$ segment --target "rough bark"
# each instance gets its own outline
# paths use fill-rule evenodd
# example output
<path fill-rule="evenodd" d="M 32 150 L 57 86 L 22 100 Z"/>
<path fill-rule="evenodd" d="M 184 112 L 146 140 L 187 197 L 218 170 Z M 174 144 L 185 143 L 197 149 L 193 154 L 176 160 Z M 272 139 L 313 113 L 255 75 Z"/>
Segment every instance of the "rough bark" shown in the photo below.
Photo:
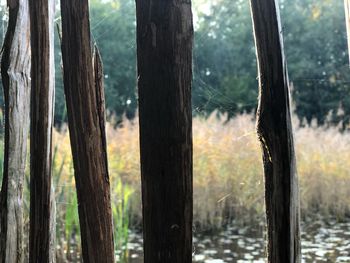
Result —
<path fill-rule="evenodd" d="M 3 263 L 17 263 L 23 261 L 23 250 L 22 246 L 23 230 L 23 184 L 26 159 L 26 153 L 29 122 L 30 82 L 30 51 L 29 16 L 28 1 L 24 0 L 10 0 L 7 2 L 9 9 L 9 20 L 8 27 L 4 43 L 1 64 L 1 73 L 4 91 L 5 107 L 5 145 L 3 179 L 0 197 L 0 261 Z"/>
<path fill-rule="evenodd" d="M 54 202 L 53 193 L 51 184 L 52 146 L 52 138 L 55 76 L 54 67 L 54 18 L 55 0 L 37 0 L 35 1 L 29 1 L 30 11 L 32 63 L 31 77 L 32 81 L 31 96 L 31 133 L 30 140 L 31 144 L 30 151 L 31 149 L 30 209 L 30 230 L 29 253 L 29 262 L 55 262 L 55 244 L 54 240 L 55 236 L 55 227 L 52 228 L 52 224 L 55 220 L 55 214 L 52 214 Z"/>
<path fill-rule="evenodd" d="M 191 99 L 193 30 L 191 4 L 191 0 L 136 0 L 137 18 L 137 51 L 140 134 L 142 192 L 144 248 L 144 258 L 146 263 L 185 263 L 192 262 L 192 209 L 193 205 L 192 188 L 192 120 Z"/>
<path fill-rule="evenodd" d="M 260 94 L 258 110 L 257 128 L 262 147 L 265 179 L 265 194 L 268 235 L 268 262 L 275 263 L 283 263 L 300 262 L 299 199 L 296 166 L 290 108 L 290 97 L 289 93 L 287 69 L 284 57 L 283 43 L 278 4 L 276 0 L 251 0 L 251 8 L 258 64 Z"/>
<path fill-rule="evenodd" d="M 92 52 L 91 46 L 88 4 L 88 0 L 61 0 L 62 28 L 62 53 L 64 72 L 64 86 L 66 98 L 70 136 L 72 149 L 78 200 L 78 205 L 81 233 L 83 262 L 114 262 L 114 253 L 112 220 L 110 198 L 110 188 L 107 159 L 106 142 L 104 127 L 104 105 L 103 92 L 101 63 L 95 63 L 95 70 L 100 74 L 94 74 Z"/>
<path fill-rule="evenodd" d="M 350 60 L 350 0 L 344 0 L 345 15 L 346 21 L 347 36 L 348 44 L 349 62 Z"/>

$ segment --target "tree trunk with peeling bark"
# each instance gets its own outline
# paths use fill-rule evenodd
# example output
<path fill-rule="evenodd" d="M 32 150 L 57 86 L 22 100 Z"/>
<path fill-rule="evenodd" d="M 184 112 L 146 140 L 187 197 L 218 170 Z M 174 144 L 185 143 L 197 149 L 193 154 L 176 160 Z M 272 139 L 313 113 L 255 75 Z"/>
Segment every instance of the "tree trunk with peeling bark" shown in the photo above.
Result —
<path fill-rule="evenodd" d="M 187 263 L 192 262 L 192 209 L 193 205 L 192 174 L 192 116 L 191 101 L 193 26 L 190 0 L 136 0 L 137 20 L 137 51 L 140 135 L 141 165 L 144 245 L 144 258 L 146 263 Z"/>
<path fill-rule="evenodd" d="M 7 32 L 5 38 L 1 63 L 1 72 L 4 92 L 5 106 L 5 142 L 3 179 L 0 197 L 0 262 L 5 263 L 17 263 L 23 261 L 23 196 L 23 185 L 26 160 L 28 130 L 29 126 L 30 94 L 30 43 L 29 14 L 28 1 L 24 0 L 8 0 L 7 4 L 9 8 L 9 20 Z"/>
<path fill-rule="evenodd" d="M 299 219 L 299 197 L 297 175 L 290 107 L 290 100 L 287 69 L 284 55 L 283 42 L 279 12 L 278 2 L 274 0 L 250 0 L 257 55 L 260 93 L 258 110 L 257 129 L 262 148 L 265 179 L 265 192 L 268 245 L 268 263 L 292 263 L 301 261 Z"/>
<path fill-rule="evenodd" d="M 81 234 L 83 260 L 87 263 L 92 262 L 101 263 L 106 262 L 110 263 L 114 262 L 114 253 L 112 219 L 110 199 L 110 187 L 108 169 L 105 130 L 104 102 L 102 64 L 97 51 L 94 64 L 91 46 L 88 0 L 61 0 L 62 30 L 62 53 L 64 73 L 64 86 L 67 105 L 68 119 L 74 166 L 78 200 L 78 206 Z"/>
<path fill-rule="evenodd" d="M 48 263 L 55 262 L 55 211 L 54 194 L 51 177 L 52 153 L 52 138 L 54 98 L 54 83 L 55 79 L 54 56 L 54 18 L 55 0 L 37 0 L 35 1 L 29 1 L 30 8 L 31 30 L 32 68 L 31 74 L 32 78 L 31 99 L 31 157 L 30 204 L 30 223 L 29 262 L 37 262 Z"/>

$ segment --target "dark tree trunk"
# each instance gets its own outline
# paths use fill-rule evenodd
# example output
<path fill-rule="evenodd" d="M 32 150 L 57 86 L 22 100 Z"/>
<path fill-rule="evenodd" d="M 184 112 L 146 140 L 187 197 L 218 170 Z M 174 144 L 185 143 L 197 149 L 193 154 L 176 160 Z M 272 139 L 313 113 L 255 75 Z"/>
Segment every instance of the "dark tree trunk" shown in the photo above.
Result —
<path fill-rule="evenodd" d="M 348 44 L 348 48 L 349 58 L 350 60 L 350 0 L 344 0 L 345 15 L 346 21 L 347 36 Z"/>
<path fill-rule="evenodd" d="M 23 184 L 26 159 L 26 150 L 27 146 L 30 94 L 30 51 L 29 16 L 28 1 L 24 0 L 8 0 L 9 14 L 9 20 L 8 27 L 4 43 L 1 64 L 1 73 L 4 91 L 5 107 L 5 143 L 3 179 L 0 197 L 0 262 L 5 263 L 18 263 L 23 261 L 23 250 L 22 246 L 23 230 Z"/>
<path fill-rule="evenodd" d="M 265 178 L 265 188 L 266 210 L 268 233 L 268 263 L 285 263 L 300 262 L 299 198 L 291 117 L 287 69 L 284 57 L 283 42 L 280 21 L 278 3 L 274 0 L 251 0 L 251 7 L 257 53 L 260 96 L 258 111 L 257 129 L 263 152 L 263 159 Z"/>
<path fill-rule="evenodd" d="M 101 263 L 106 262 L 114 262 L 114 254 L 112 220 L 110 198 L 110 188 L 107 159 L 105 131 L 104 108 L 103 89 L 102 82 L 103 78 L 101 64 L 95 62 L 95 71 L 100 74 L 94 74 L 90 36 L 89 13 L 88 0 L 61 0 L 62 24 L 62 53 L 64 72 L 64 83 L 68 114 L 68 118 L 78 199 L 78 207 L 81 231 L 82 251 L 84 263 L 95 262 Z"/>
<path fill-rule="evenodd" d="M 191 99 L 193 30 L 191 4 L 191 0 L 136 0 L 137 18 L 137 47 L 140 136 L 143 217 L 144 249 L 145 263 L 187 263 L 192 262 L 192 209 L 193 205 L 192 188 L 192 120 Z"/>
<path fill-rule="evenodd" d="M 32 69 L 31 74 L 32 78 L 31 99 L 31 169 L 30 192 L 30 231 L 29 262 L 40 262 L 44 263 L 55 262 L 54 243 L 55 229 L 52 225 L 55 215 L 51 213 L 54 205 L 51 188 L 52 139 L 53 114 L 54 100 L 54 52 L 53 48 L 54 42 L 54 0 L 38 0 L 29 2 L 30 7 L 31 31 Z"/>

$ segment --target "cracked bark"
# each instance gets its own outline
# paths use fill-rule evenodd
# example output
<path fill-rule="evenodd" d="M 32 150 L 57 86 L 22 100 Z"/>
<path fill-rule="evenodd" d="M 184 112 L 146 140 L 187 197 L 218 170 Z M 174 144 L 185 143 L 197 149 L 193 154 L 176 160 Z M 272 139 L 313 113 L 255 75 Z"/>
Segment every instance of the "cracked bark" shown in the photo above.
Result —
<path fill-rule="evenodd" d="M 31 153 L 30 208 L 30 227 L 29 250 L 29 262 L 51 263 L 55 261 L 55 211 L 54 194 L 51 177 L 52 153 L 52 139 L 54 96 L 54 83 L 55 79 L 54 64 L 54 18 L 55 0 L 38 0 L 36 1 L 29 1 L 31 25 L 32 75 L 31 102 Z"/>
<path fill-rule="evenodd" d="M 30 51 L 29 16 L 28 1 L 24 0 L 9 0 L 7 4 L 9 8 L 9 21 L 4 43 L 3 48 L 3 53 L 1 61 L 1 73 L 4 91 L 5 107 L 5 127 L 4 164 L 2 188 L 0 195 L 0 261 L 3 263 L 18 263 L 23 261 L 23 196 L 23 184 L 26 159 L 27 141 L 29 124 L 30 82 Z"/>
<path fill-rule="evenodd" d="M 110 187 L 108 171 L 106 141 L 104 126 L 105 126 L 102 68 L 100 57 L 96 54 L 94 64 L 91 46 L 88 0 L 61 0 L 62 28 L 62 53 L 64 73 L 64 86 L 67 105 L 68 119 L 77 191 L 79 217 L 81 232 L 83 262 L 114 263 L 114 253 L 112 219 L 110 199 Z"/>
<path fill-rule="evenodd" d="M 300 249 L 299 210 L 299 198 L 295 156 L 291 118 L 287 68 L 284 57 L 283 43 L 278 4 L 276 0 L 250 0 L 258 64 L 259 86 L 259 100 L 257 124 L 258 135 L 262 145 L 265 182 L 265 194 L 268 244 L 267 250 L 269 263 L 288 263 L 301 262 Z"/>
<path fill-rule="evenodd" d="M 144 250 L 144 259 L 146 263 L 187 263 L 192 262 L 192 209 L 193 205 L 192 194 L 192 116 L 191 101 L 193 26 L 192 21 L 191 0 L 136 0 L 137 16 L 137 50 L 140 138 L 143 218 Z"/>

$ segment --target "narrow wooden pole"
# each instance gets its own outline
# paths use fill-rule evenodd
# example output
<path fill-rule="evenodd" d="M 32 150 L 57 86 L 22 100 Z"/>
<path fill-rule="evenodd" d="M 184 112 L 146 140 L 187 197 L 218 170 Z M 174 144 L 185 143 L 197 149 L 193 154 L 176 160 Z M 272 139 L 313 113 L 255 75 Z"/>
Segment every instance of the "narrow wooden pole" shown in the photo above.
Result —
<path fill-rule="evenodd" d="M 192 188 L 192 111 L 191 107 L 192 57 L 193 30 L 191 4 L 191 0 L 136 0 L 137 20 L 137 51 L 139 106 L 140 138 L 143 217 L 144 251 L 145 263 L 187 263 L 192 262 L 192 209 L 193 205 Z"/>
<path fill-rule="evenodd" d="M 110 188 L 107 159 L 104 112 L 104 101 L 101 97 L 103 93 L 102 76 L 102 64 L 94 62 L 95 70 L 98 74 L 94 74 L 93 60 L 90 36 L 89 11 L 88 0 L 61 0 L 62 30 L 62 53 L 64 73 L 64 86 L 67 105 L 68 119 L 74 166 L 78 200 L 78 207 L 80 223 L 83 259 L 85 263 L 91 262 L 102 263 L 106 262 L 110 263 L 114 262 L 114 253 L 112 219 L 110 199 Z"/>
<path fill-rule="evenodd" d="M 2 187 L 0 197 L 0 263 L 17 263 L 23 261 L 23 250 L 22 246 L 23 230 L 23 183 L 26 160 L 27 146 L 30 94 L 30 60 L 29 9 L 27 0 L 8 0 L 7 4 L 9 8 L 9 20 L 7 32 L 5 38 L 1 63 L 1 73 L 3 85 L 5 104 L 5 141 L 4 164 Z"/>
<path fill-rule="evenodd" d="M 300 251 L 299 206 L 299 199 L 296 166 L 291 118 L 287 68 L 284 57 L 283 43 L 278 4 L 276 0 L 250 0 L 258 64 L 258 69 L 260 93 L 258 110 L 257 129 L 262 148 L 265 179 L 265 192 L 268 235 L 268 263 L 285 263 L 300 262 L 301 258 Z"/>
<path fill-rule="evenodd" d="M 55 0 L 37 0 L 35 1 L 29 1 L 30 11 L 32 63 L 31 78 L 32 76 L 31 101 L 31 134 L 30 138 L 31 148 L 30 211 L 30 229 L 29 262 L 39 262 L 48 263 L 55 262 L 54 243 L 55 229 L 52 225 L 55 215 L 51 213 L 54 199 L 51 195 L 53 194 L 51 183 L 52 147 L 53 110 L 54 106 L 54 83 L 55 79 L 54 64 L 54 18 Z"/>
<path fill-rule="evenodd" d="M 350 60 L 350 0 L 344 0 L 345 15 L 346 21 L 347 36 L 348 44 L 349 62 Z"/>

